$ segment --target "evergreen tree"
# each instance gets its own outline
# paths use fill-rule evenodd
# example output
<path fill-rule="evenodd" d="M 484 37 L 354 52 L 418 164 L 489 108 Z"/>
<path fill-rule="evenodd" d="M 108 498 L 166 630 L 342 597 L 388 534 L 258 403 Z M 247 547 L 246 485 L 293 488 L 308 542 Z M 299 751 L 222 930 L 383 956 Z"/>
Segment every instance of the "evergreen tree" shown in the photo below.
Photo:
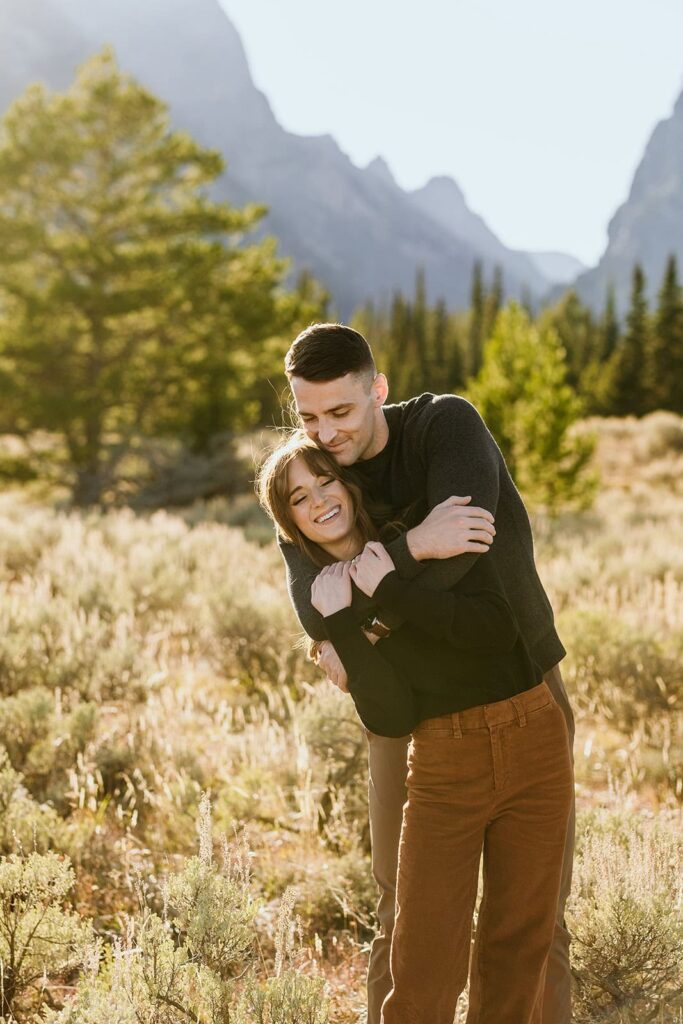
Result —
<path fill-rule="evenodd" d="M 641 265 L 637 263 L 633 270 L 631 299 L 624 336 L 613 354 L 610 366 L 610 405 L 614 415 L 643 415 L 653 408 L 652 397 L 649 390 L 651 378 L 650 364 L 651 356 L 651 328 L 646 295 L 646 281 Z"/>
<path fill-rule="evenodd" d="M 53 431 L 63 436 L 74 476 L 74 500 L 84 504 L 98 501 L 119 462 L 139 434 L 180 434 L 201 450 L 215 431 L 240 428 L 259 412 L 249 400 L 254 381 L 279 364 L 293 327 L 311 311 L 311 304 L 278 290 L 287 264 L 276 257 L 273 239 L 240 248 L 238 242 L 262 219 L 264 208 L 253 205 L 241 210 L 211 201 L 207 189 L 224 168 L 220 154 L 202 149 L 187 135 L 170 131 L 167 107 L 129 76 L 120 73 L 109 50 L 85 64 L 68 92 L 52 95 L 40 86 L 31 87 L 8 111 L 0 129 L 0 367 L 0 395 L 5 429 Z"/>
<path fill-rule="evenodd" d="M 410 385 L 412 369 L 408 358 L 411 326 L 411 318 L 409 305 L 401 292 L 397 290 L 393 295 L 389 321 L 389 337 L 385 368 L 392 390 L 393 400 L 399 402 L 410 396 L 413 392 Z"/>
<path fill-rule="evenodd" d="M 419 268 L 416 274 L 415 295 L 411 316 L 415 376 L 413 383 L 414 393 L 421 393 L 429 389 L 430 369 L 430 361 L 428 348 L 427 325 L 427 307 L 425 277 L 423 268 Z"/>
<path fill-rule="evenodd" d="M 572 435 L 570 428 L 582 414 L 582 404 L 567 382 L 565 354 L 555 330 L 549 327 L 541 331 L 519 305 L 512 303 L 500 313 L 494 333 L 486 347 L 482 369 L 478 377 L 468 388 L 468 396 L 479 410 L 500 447 L 516 483 L 529 502 L 554 510 L 569 503 L 586 504 L 594 494 L 595 480 L 587 468 L 594 446 L 592 438 Z"/>
<path fill-rule="evenodd" d="M 439 393 L 450 390 L 448 381 L 449 373 L 449 368 L 447 360 L 448 332 L 448 313 L 444 299 L 439 299 L 433 313 L 431 339 L 432 367 L 430 375 L 430 390 Z"/>
<path fill-rule="evenodd" d="M 591 312 L 581 301 L 577 293 L 572 289 L 567 292 L 556 306 L 545 316 L 541 318 L 542 325 L 547 324 L 557 331 L 560 341 L 566 351 L 568 382 L 572 388 L 577 389 L 583 373 L 596 353 L 597 343 L 596 330 Z"/>
<path fill-rule="evenodd" d="M 592 355 L 587 364 L 580 374 L 579 392 L 584 399 L 587 413 L 602 415 L 611 413 L 611 387 L 612 357 L 619 343 L 620 329 L 616 311 L 615 290 L 611 284 L 608 289 L 605 309 L 595 332 Z"/>
<path fill-rule="evenodd" d="M 672 253 L 668 259 L 663 281 L 658 298 L 658 306 L 655 318 L 653 351 L 651 369 L 651 381 L 655 407 L 683 414 L 683 289 L 679 283 L 676 256 Z"/>
<path fill-rule="evenodd" d="M 486 297 L 485 304 L 484 326 L 483 330 L 484 344 L 492 334 L 494 330 L 497 317 L 502 305 L 504 292 L 502 270 L 500 266 L 496 265 L 494 269 L 494 273 L 492 285 Z"/>
<path fill-rule="evenodd" d="M 599 327 L 597 357 L 600 362 L 606 362 L 611 358 L 619 343 L 620 333 L 619 321 L 616 312 L 616 301 L 614 284 L 609 284 L 605 309 Z"/>
<path fill-rule="evenodd" d="M 467 372 L 470 377 L 475 377 L 481 368 L 484 340 L 485 312 L 485 297 L 481 261 L 476 261 L 473 268 L 470 304 L 470 316 L 468 336 L 468 359 Z"/>

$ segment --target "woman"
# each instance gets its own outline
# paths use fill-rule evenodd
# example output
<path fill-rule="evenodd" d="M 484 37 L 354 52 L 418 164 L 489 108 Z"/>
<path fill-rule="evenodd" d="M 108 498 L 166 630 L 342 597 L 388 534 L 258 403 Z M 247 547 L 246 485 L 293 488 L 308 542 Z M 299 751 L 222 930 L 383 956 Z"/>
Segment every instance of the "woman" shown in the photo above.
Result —
<path fill-rule="evenodd" d="M 563 851 L 573 782 L 566 720 L 527 652 L 493 565 L 481 556 L 451 592 L 434 593 L 400 579 L 363 504 L 359 489 L 345 477 L 333 458 L 297 433 L 270 456 L 259 473 L 259 497 L 286 540 L 301 546 L 322 568 L 312 587 L 312 602 L 324 618 L 327 632 L 348 674 L 348 687 L 362 721 L 372 732 L 389 736 L 412 734 L 397 883 L 397 913 L 391 955 L 393 987 L 383 1006 L 383 1024 L 452 1024 L 457 1000 L 467 981 L 471 931 L 480 859 L 484 861 L 484 894 L 479 914 L 468 1024 L 540 1024 L 545 963 L 553 935 Z M 406 624 L 375 644 L 362 632 L 351 610 L 353 583 L 383 607 L 400 612 Z"/>

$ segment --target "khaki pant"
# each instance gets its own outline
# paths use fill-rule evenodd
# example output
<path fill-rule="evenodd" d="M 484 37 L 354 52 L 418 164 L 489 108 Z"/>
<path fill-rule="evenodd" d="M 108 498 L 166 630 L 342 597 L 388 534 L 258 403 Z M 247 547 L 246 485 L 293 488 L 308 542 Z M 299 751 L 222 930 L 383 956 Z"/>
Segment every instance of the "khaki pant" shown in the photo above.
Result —
<path fill-rule="evenodd" d="M 390 968 L 390 950 L 393 927 L 399 842 L 404 804 L 406 799 L 407 752 L 410 736 L 398 740 L 368 734 L 370 772 L 369 801 L 373 859 L 373 872 L 380 889 L 378 911 L 380 930 L 372 946 L 368 975 L 368 1024 L 380 1024 L 381 1007 L 392 986 Z M 569 937 L 564 920 L 564 907 L 570 889 L 574 842 L 573 798 L 566 834 L 554 934 L 548 960 L 542 1004 L 542 1024 L 569 1024 L 571 1017 L 571 979 L 569 965 Z M 564 713 L 571 741 L 574 733 L 573 716 L 557 665 L 545 675 L 545 682 Z M 477 970 L 473 974 L 473 995 L 476 999 Z"/>

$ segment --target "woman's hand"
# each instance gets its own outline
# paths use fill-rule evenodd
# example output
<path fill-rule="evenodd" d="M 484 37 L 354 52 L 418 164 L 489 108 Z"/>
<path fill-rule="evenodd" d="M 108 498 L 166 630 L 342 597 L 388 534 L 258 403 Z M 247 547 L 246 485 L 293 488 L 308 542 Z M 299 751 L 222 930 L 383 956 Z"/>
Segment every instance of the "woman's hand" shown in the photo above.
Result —
<path fill-rule="evenodd" d="M 395 569 L 394 561 L 380 542 L 368 542 L 361 553 L 351 563 L 351 568 L 350 572 L 351 578 L 358 588 L 369 597 L 373 596 L 378 585 L 384 577 Z"/>
<path fill-rule="evenodd" d="M 352 602 L 352 592 L 350 570 L 350 562 L 339 562 L 324 567 L 313 582 L 311 589 L 311 604 L 324 616 L 331 615 L 345 607 L 350 607 Z"/>

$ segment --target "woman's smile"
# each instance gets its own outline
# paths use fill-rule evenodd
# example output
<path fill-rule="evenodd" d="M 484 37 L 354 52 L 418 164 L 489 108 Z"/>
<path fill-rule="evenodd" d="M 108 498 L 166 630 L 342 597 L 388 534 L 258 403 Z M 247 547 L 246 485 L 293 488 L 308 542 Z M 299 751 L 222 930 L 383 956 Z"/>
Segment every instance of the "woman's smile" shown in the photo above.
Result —
<path fill-rule="evenodd" d="M 335 505 L 334 507 L 316 518 L 315 522 L 320 525 L 329 522 L 340 514 L 342 510 L 340 505 Z"/>

